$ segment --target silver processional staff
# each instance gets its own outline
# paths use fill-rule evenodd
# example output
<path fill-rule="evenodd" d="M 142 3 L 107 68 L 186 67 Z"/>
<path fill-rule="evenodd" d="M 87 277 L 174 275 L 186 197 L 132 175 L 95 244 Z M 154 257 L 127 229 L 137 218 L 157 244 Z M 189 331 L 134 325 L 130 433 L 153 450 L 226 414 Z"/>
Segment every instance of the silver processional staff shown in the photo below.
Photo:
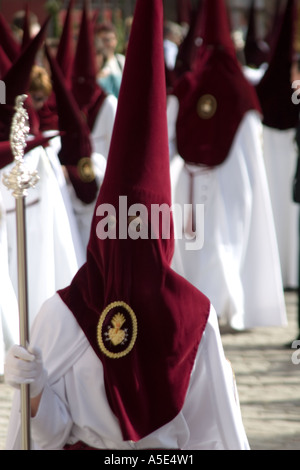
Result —
<path fill-rule="evenodd" d="M 25 198 L 28 193 L 28 189 L 35 186 L 39 179 L 37 171 L 29 172 L 24 163 L 24 151 L 27 144 L 26 141 L 30 130 L 28 114 L 24 106 L 27 95 L 23 94 L 16 97 L 15 104 L 15 113 L 12 120 L 10 135 L 10 142 L 15 164 L 10 173 L 3 175 L 3 182 L 6 187 L 11 190 L 16 202 L 16 219 L 17 241 L 18 269 L 18 295 L 19 315 L 20 345 L 26 348 L 29 342 L 28 299 L 27 274 L 26 233 L 25 202 Z M 29 385 L 21 385 L 21 420 L 22 450 L 30 450 L 30 394 Z"/>

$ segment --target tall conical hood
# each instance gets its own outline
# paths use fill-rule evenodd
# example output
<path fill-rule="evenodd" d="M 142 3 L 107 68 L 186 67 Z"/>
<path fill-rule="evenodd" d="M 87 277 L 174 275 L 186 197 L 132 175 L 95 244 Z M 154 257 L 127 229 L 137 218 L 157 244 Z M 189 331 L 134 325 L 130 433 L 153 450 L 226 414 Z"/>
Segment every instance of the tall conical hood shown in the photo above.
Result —
<path fill-rule="evenodd" d="M 199 50 L 193 71 L 186 74 L 178 83 L 174 91 L 179 100 L 179 110 L 176 127 L 178 151 L 184 160 L 191 163 L 202 164 L 213 167 L 224 162 L 228 155 L 235 135 L 241 121 L 246 112 L 251 109 L 259 109 L 259 105 L 255 91 L 245 78 L 238 62 L 230 32 L 230 28 L 224 0 L 204 0 L 201 18 L 203 43 Z"/>
<path fill-rule="evenodd" d="M 199 48 L 202 44 L 202 39 L 200 35 L 201 31 L 202 0 L 200 0 L 197 7 L 194 12 L 191 18 L 189 30 L 187 34 L 181 44 L 179 48 L 173 75 L 175 80 L 181 77 L 185 73 L 192 70 L 194 65 L 195 58 L 197 57 Z"/>
<path fill-rule="evenodd" d="M 262 79 L 259 83 L 256 88 L 263 114 L 263 122 L 266 126 L 282 130 L 293 128 L 296 126 L 299 118 L 299 107 L 292 102 L 291 95 L 291 69 L 293 61 L 295 32 L 295 24 L 297 17 L 296 4 L 295 0 L 287 0 L 286 8 L 276 46 L 271 56 L 268 68 Z"/>
<path fill-rule="evenodd" d="M 193 8 L 190 0 L 177 0 L 177 23 L 181 25 L 190 25 L 192 20 Z"/>
<path fill-rule="evenodd" d="M 205 297 L 185 280 L 173 272 L 170 267 L 174 240 L 172 231 L 165 237 L 153 210 L 164 209 L 168 224 L 172 226 L 169 209 L 171 203 L 163 44 L 163 0 L 137 0 L 127 53 L 114 128 L 104 181 L 100 190 L 92 223 L 86 263 L 79 271 L 69 287 L 59 293 L 83 330 L 103 366 L 106 394 L 112 410 L 119 422 L 124 440 L 139 440 L 175 418 L 182 408 L 187 391 L 196 353 L 208 318 L 210 303 Z M 139 220 L 131 223 L 130 215 L 136 216 L 140 212 Z"/>
<path fill-rule="evenodd" d="M 11 149 L 11 145 L 10 141 L 0 141 L 0 170 L 14 161 L 14 157 Z M 49 136 L 45 137 L 45 136 L 40 135 L 32 139 L 27 140 L 26 146 L 24 150 L 25 155 L 33 149 L 39 146 L 46 146 L 49 140 L 56 136 Z"/>
<path fill-rule="evenodd" d="M 169 160 L 166 115 L 166 101 L 165 90 L 162 86 L 161 79 L 165 77 L 164 62 L 160 60 L 162 55 L 161 40 L 155 39 L 155 34 L 160 35 L 160 1 L 155 1 L 156 7 L 150 8 L 147 0 L 144 7 L 139 5 L 138 12 L 138 17 L 144 28 L 144 41 L 139 43 L 137 37 L 142 38 L 140 28 L 135 19 L 135 27 L 131 31 L 135 32 L 136 38 L 131 43 L 131 47 L 127 52 L 126 60 L 127 68 L 122 80 L 124 84 L 121 88 L 118 100 L 118 106 L 108 160 L 105 178 L 102 185 L 101 198 L 116 203 L 119 194 L 131 197 L 134 191 L 142 190 L 149 193 L 160 202 L 171 203 L 171 196 L 169 176 Z M 144 18 L 149 12 L 149 25 Z M 155 27 L 155 31 L 151 32 L 151 27 Z M 114 181 L 113 187 L 110 181 Z"/>
<path fill-rule="evenodd" d="M 7 92 L 6 100 L 8 104 L 13 104 L 16 96 L 28 92 L 32 67 L 34 65 L 37 53 L 41 47 L 45 37 L 49 21 L 47 17 L 39 32 L 30 42 L 22 52 L 12 66 L 4 78 L 6 84 Z"/>
<path fill-rule="evenodd" d="M 13 36 L 12 32 L 9 25 L 4 17 L 2 13 L 0 13 L 0 43 L 7 56 L 11 62 L 15 61 L 19 55 L 21 50 L 21 48 Z"/>
<path fill-rule="evenodd" d="M 74 6 L 74 0 L 70 0 L 66 14 L 62 31 L 58 47 L 56 57 L 57 62 L 61 69 L 65 78 L 68 87 L 71 87 L 71 82 L 72 72 L 74 57 L 73 32 L 72 13 Z"/>
<path fill-rule="evenodd" d="M 78 198 L 87 204 L 93 202 L 96 198 L 98 192 L 98 188 L 92 168 L 91 156 L 92 154 L 92 147 L 90 139 L 90 131 L 71 92 L 68 88 L 63 75 L 55 59 L 46 48 L 47 56 L 51 69 L 52 74 L 53 86 L 56 98 L 59 129 L 62 133 L 61 140 L 61 149 L 58 156 L 62 165 L 66 166 L 71 181 Z"/>
<path fill-rule="evenodd" d="M 87 0 L 84 0 L 84 3 L 80 28 L 74 60 L 72 75 L 72 90 L 75 98 L 81 110 L 86 117 L 90 129 L 92 130 L 98 113 L 105 97 L 105 94 L 97 82 L 96 77 L 96 72 L 94 36 L 94 28 L 93 23 L 90 17 Z"/>
<path fill-rule="evenodd" d="M 250 9 L 248 23 L 248 28 L 246 37 L 245 42 L 244 52 L 246 64 L 250 66 L 259 67 L 263 62 L 268 62 L 270 53 L 270 48 L 267 42 L 257 37 L 256 23 L 255 6 L 255 1 L 253 0 Z"/>
<path fill-rule="evenodd" d="M 22 50 L 24 50 L 30 42 L 31 37 L 30 28 L 30 20 L 29 15 L 30 15 L 28 2 L 25 7 L 24 16 L 23 28 L 22 45 Z"/>
<path fill-rule="evenodd" d="M 206 46 L 225 49 L 235 55 L 235 50 L 231 35 L 230 25 L 226 3 L 222 0 L 209 0 L 211 1 L 203 0 L 202 21 L 201 29 L 202 33 L 203 45 Z"/>
<path fill-rule="evenodd" d="M 11 67 L 12 64 L 7 55 L 0 44 L 0 79 L 4 79 L 3 78 Z"/>

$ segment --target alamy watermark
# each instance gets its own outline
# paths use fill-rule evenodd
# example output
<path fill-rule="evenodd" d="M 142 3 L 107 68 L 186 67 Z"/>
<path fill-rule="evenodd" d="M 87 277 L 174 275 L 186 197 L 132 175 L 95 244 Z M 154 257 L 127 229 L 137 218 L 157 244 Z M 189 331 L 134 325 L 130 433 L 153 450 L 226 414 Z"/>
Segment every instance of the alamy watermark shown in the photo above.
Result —
<path fill-rule="evenodd" d="M 300 340 L 294 340 L 291 346 L 292 349 L 296 349 L 295 352 L 292 353 L 292 363 L 295 365 L 299 365 L 300 363 Z"/>
<path fill-rule="evenodd" d="M 189 220 L 189 216 L 193 213 L 194 223 L 194 228 L 192 231 L 190 223 L 189 230 L 175 230 L 174 239 L 181 239 L 185 241 L 185 249 L 189 251 L 194 251 L 202 249 L 204 242 L 204 204 L 192 204 L 174 204 L 170 206 L 167 204 L 151 204 L 149 210 L 145 205 L 138 203 L 128 206 L 127 196 L 119 196 L 118 210 L 111 204 L 100 204 L 96 209 L 96 215 L 100 219 L 96 227 L 96 234 L 98 238 L 102 240 L 108 239 L 125 239 L 129 238 L 134 239 L 158 239 L 159 237 L 163 239 L 169 239 L 173 236 L 172 229 L 172 220 L 176 220 L 176 226 L 185 227 L 185 220 Z M 149 220 L 151 220 L 151 225 L 149 231 Z"/>

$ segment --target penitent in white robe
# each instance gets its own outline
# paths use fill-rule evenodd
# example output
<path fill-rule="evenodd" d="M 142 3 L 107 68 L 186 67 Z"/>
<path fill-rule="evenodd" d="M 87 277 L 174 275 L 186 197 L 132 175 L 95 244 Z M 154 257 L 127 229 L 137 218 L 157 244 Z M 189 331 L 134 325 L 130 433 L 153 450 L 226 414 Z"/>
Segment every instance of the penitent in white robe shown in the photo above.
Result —
<path fill-rule="evenodd" d="M 196 172 L 194 178 L 195 188 L 194 203 L 202 205 L 204 212 L 203 223 L 199 222 L 196 232 L 203 231 L 203 246 L 198 250 L 187 249 L 187 237 L 182 233 L 188 222 L 187 211 L 182 210 L 183 216 L 178 217 L 174 211 L 176 241 L 173 268 L 206 295 L 215 307 L 221 321 L 227 323 L 233 328 L 239 330 L 261 326 L 286 326 L 286 315 L 278 249 L 270 198 L 262 152 L 261 131 L 261 122 L 258 114 L 254 111 L 249 111 L 244 117 L 237 132 L 229 154 L 224 163 L 214 168 L 192 165 L 185 167 L 185 163 L 179 155 L 174 156 L 171 162 L 171 175 L 173 204 L 181 206 L 190 203 L 190 172 Z"/>
<path fill-rule="evenodd" d="M 37 170 L 40 179 L 35 188 L 30 188 L 25 199 L 26 213 L 27 262 L 28 272 L 28 295 L 29 321 L 31 325 L 42 304 L 59 289 L 68 286 L 78 269 L 78 265 L 67 214 L 57 180 L 45 151 L 41 146 L 25 154 L 25 164 L 30 171 Z M 11 279 L 16 295 L 18 291 L 16 229 L 15 200 L 10 191 L 1 182 L 0 186 L 6 212 L 9 270 Z M 14 163 L 2 169 L 4 173 L 9 173 Z"/>
<path fill-rule="evenodd" d="M 39 347 L 42 351 L 45 367 L 48 372 L 48 382 L 45 388 L 37 415 L 31 419 L 32 450 L 62 449 L 66 443 L 74 443 L 80 440 L 93 447 L 101 449 L 134 450 L 150 449 L 213 450 L 248 450 L 249 446 L 242 421 L 236 386 L 231 366 L 224 356 L 215 310 L 212 306 L 208 322 L 201 341 L 190 380 L 189 388 L 183 408 L 173 420 L 149 435 L 137 442 L 123 440 L 117 419 L 111 411 L 105 392 L 102 364 L 91 347 L 73 315 L 57 294 L 46 302 L 36 320 L 31 333 L 31 345 Z M 20 449 L 19 392 L 16 390 L 14 398 L 7 439 L 7 450 Z"/>

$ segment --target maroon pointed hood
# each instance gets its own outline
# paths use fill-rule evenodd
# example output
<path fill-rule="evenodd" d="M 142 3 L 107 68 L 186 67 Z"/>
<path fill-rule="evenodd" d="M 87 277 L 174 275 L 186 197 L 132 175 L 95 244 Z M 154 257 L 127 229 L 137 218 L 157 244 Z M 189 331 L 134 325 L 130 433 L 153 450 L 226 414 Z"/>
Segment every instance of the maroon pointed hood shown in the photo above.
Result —
<path fill-rule="evenodd" d="M 177 79 L 187 72 L 192 70 L 194 66 L 195 59 L 197 56 L 199 48 L 202 44 L 201 31 L 201 23 L 202 5 L 203 1 L 200 0 L 197 8 L 191 18 L 189 31 L 180 46 L 179 49 L 175 66 L 175 74 Z"/>
<path fill-rule="evenodd" d="M 270 48 L 267 42 L 257 37 L 256 25 L 255 6 L 255 1 L 253 0 L 250 8 L 247 33 L 245 41 L 244 54 L 247 65 L 256 67 L 260 67 L 264 63 L 269 61 L 270 52 Z"/>
<path fill-rule="evenodd" d="M 21 49 L 24 50 L 30 42 L 31 38 L 30 27 L 30 20 L 29 15 L 30 15 L 28 2 L 25 8 L 24 16 L 23 31 L 22 41 L 22 45 Z"/>
<path fill-rule="evenodd" d="M 152 212 L 153 207 L 170 208 L 171 201 L 163 44 L 163 0 L 137 0 L 127 53 L 114 128 L 105 176 L 98 198 L 92 223 L 86 263 L 79 271 L 69 287 L 58 293 L 70 309 L 80 325 L 103 366 L 106 394 L 112 410 L 119 422 L 124 440 L 137 441 L 175 418 L 183 406 L 197 350 L 209 315 L 210 303 L 200 292 L 170 269 L 174 243 L 172 220 L 168 211 L 169 236 L 164 237 L 164 231 Z M 134 231 L 126 209 L 123 210 L 124 197 L 129 208 L 140 210 L 139 225 L 142 237 L 129 236 Z M 116 209 L 115 215 L 101 212 L 106 208 Z"/>
<path fill-rule="evenodd" d="M 181 25 L 181 24 L 185 24 L 190 25 L 192 20 L 193 8 L 190 0 L 177 0 L 177 23 Z"/>
<path fill-rule="evenodd" d="M 74 57 L 74 47 L 72 14 L 74 6 L 74 0 L 70 0 L 69 3 L 64 21 L 63 27 L 58 47 L 56 57 L 57 62 L 61 69 L 65 78 L 68 87 L 71 87 L 71 82 L 73 65 Z"/>
<path fill-rule="evenodd" d="M 12 64 L 7 55 L 0 44 L 0 79 L 4 79 L 3 78 L 11 67 Z"/>
<path fill-rule="evenodd" d="M 231 36 L 227 12 L 224 0 L 204 0 L 201 18 L 202 22 L 201 35 L 203 43 L 199 50 L 193 71 L 184 75 L 175 88 L 174 93 L 179 98 L 179 110 L 176 127 L 178 152 L 186 162 L 205 165 L 213 167 L 224 162 L 228 155 L 234 138 L 241 121 L 246 112 L 251 109 L 260 110 L 259 105 L 255 91 L 245 78 L 237 59 L 233 42 Z"/>
<path fill-rule="evenodd" d="M 93 173 L 91 157 L 92 153 L 92 147 L 90 139 L 90 131 L 71 92 L 68 88 L 63 75 L 55 59 L 46 49 L 49 63 L 51 68 L 54 92 L 56 97 L 59 129 L 62 133 L 61 140 L 61 149 L 58 156 L 62 165 L 66 167 L 71 181 L 78 198 L 87 204 L 93 202 L 96 198 L 98 191 L 97 184 Z"/>
<path fill-rule="evenodd" d="M 12 63 L 16 60 L 20 53 L 21 49 L 20 45 L 18 44 L 13 35 L 10 27 L 3 15 L 4 14 L 0 13 L 0 43 L 7 56 Z"/>
<path fill-rule="evenodd" d="M 65 82 L 67 88 L 71 89 L 72 84 L 71 82 L 74 56 L 74 47 L 72 14 L 74 6 L 74 0 L 70 0 L 69 3 L 64 20 L 62 32 L 60 38 L 56 55 L 56 61 L 62 72 Z M 41 110 L 38 111 L 40 123 L 40 130 L 42 131 L 55 130 L 59 128 L 56 99 L 54 90 L 51 95 Z"/>
<path fill-rule="evenodd" d="M 266 126 L 277 129 L 284 130 L 296 127 L 299 119 L 299 106 L 293 103 L 291 97 L 292 84 L 291 81 L 291 71 L 294 53 L 295 25 L 297 17 L 296 4 L 295 0 L 287 0 L 286 9 L 280 27 L 280 31 L 276 46 L 271 56 L 268 68 L 262 79 L 259 83 L 256 88 L 263 114 L 263 122 Z"/>
<path fill-rule="evenodd" d="M 92 130 L 98 113 L 106 95 L 97 82 L 96 76 L 96 72 L 94 36 L 94 26 L 90 16 L 90 12 L 87 4 L 87 0 L 84 0 L 84 4 L 78 40 L 74 59 L 72 75 L 72 91 L 80 109 L 86 117 L 89 128 Z"/>
<path fill-rule="evenodd" d="M 6 104 L 0 106 L 0 140 L 8 140 L 9 136 L 11 121 L 14 111 L 15 97 L 22 94 L 27 94 L 29 89 L 32 66 L 34 65 L 37 53 L 41 46 L 45 37 L 47 26 L 48 26 L 49 18 L 47 18 L 39 32 L 30 42 L 26 48 L 22 52 L 3 77 L 6 87 Z M 39 124 L 37 115 L 31 105 L 30 98 L 26 102 L 25 106 L 29 114 L 31 131 L 34 135 L 39 132 Z"/>

